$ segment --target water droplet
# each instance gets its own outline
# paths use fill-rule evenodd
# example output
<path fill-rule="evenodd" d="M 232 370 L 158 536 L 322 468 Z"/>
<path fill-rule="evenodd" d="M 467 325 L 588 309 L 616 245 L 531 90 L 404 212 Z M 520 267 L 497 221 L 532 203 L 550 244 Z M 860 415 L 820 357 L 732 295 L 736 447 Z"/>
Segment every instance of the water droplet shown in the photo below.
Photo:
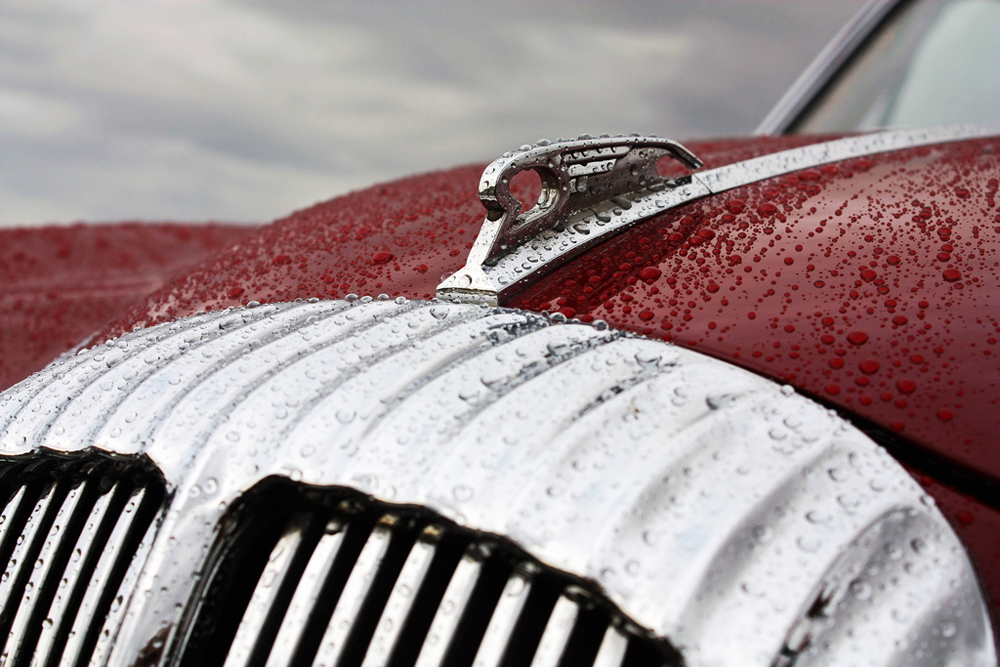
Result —
<path fill-rule="evenodd" d="M 859 600 L 867 600 L 871 598 L 872 594 L 872 588 L 870 584 L 859 580 L 855 580 L 850 585 L 849 589 L 853 597 Z"/>
<path fill-rule="evenodd" d="M 796 541 L 797 545 L 804 551 L 808 553 L 814 553 L 822 546 L 822 542 L 818 537 L 812 536 L 800 536 Z"/>
<path fill-rule="evenodd" d="M 455 499 L 460 502 L 464 502 L 469 500 L 473 497 L 474 493 L 473 489 L 471 487 L 464 485 L 459 485 L 454 487 L 452 492 Z"/>

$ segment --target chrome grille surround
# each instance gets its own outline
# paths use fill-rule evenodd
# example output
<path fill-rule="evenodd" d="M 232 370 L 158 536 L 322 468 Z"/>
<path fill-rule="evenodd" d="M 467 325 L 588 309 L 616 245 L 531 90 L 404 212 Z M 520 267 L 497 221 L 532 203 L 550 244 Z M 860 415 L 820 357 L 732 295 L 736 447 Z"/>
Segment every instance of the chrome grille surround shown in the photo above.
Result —
<path fill-rule="evenodd" d="M 150 458 L 163 473 L 174 497 L 135 588 L 150 593 L 132 598 L 107 664 L 129 666 L 140 654 L 150 665 L 184 655 L 184 619 L 227 510 L 261 479 L 276 476 L 309 485 L 354 488 L 383 502 L 425 507 L 458 525 L 507 538 L 545 565 L 586 579 L 639 625 L 674 644 L 688 665 L 881 664 L 996 664 L 993 635 L 981 593 L 964 549 L 930 499 L 885 451 L 841 419 L 791 390 L 696 352 L 608 329 L 510 310 L 444 303 L 364 299 L 272 305 L 207 314 L 140 331 L 60 361 L 0 396 L 0 456 L 25 456 L 42 448 L 63 453 L 95 450 Z M 536 663 L 556 665 L 569 612 L 556 604 L 552 631 L 540 639 Z M 596 657 L 598 665 L 622 664 L 614 646 Z M 361 588 L 353 602 L 365 604 Z"/>

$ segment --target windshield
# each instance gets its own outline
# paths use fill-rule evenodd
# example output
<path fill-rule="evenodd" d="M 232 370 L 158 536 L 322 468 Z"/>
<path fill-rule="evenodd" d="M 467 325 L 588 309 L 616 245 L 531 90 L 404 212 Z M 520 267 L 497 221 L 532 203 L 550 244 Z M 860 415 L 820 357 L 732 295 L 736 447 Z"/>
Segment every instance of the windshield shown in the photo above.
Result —
<path fill-rule="evenodd" d="M 648 133 L 677 138 L 748 133 L 812 57 L 861 4 L 862 0 L 835 3 L 786 0 L 560 1 L 423 0 L 411 2 L 285 2 L 278 0 L 5 0 L 0 3 L 0 225 L 142 220 L 265 222 L 345 192 L 399 176 L 493 158 L 526 142 L 591 133 Z"/>
<path fill-rule="evenodd" d="M 809 133 L 866 130 L 883 127 L 917 127 L 967 122 L 988 123 L 1000 120 L 1000 0 L 961 0 L 949 3 L 937 0 L 921 0 L 903 4 L 826 88 L 792 128 L 792 132 Z"/>

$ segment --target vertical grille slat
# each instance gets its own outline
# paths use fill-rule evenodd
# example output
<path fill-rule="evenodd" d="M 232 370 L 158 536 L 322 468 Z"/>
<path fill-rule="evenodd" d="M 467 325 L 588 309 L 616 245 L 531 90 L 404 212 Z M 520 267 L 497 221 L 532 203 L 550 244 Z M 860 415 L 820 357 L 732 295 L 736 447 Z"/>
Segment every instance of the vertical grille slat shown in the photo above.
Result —
<path fill-rule="evenodd" d="M 597 655 L 593 663 L 593 667 L 620 667 L 623 663 L 628 645 L 628 637 L 623 634 L 619 629 L 613 626 L 609 626 L 605 634 Z"/>
<path fill-rule="evenodd" d="M 376 526 L 361 553 L 341 595 L 341 600 L 334 611 L 321 640 L 319 650 L 313 663 L 315 665 L 336 665 L 345 648 L 355 622 L 388 548 L 392 536 L 390 528 L 386 526 Z"/>
<path fill-rule="evenodd" d="M 294 655 L 298 651 L 321 592 L 322 585 L 329 575 L 344 540 L 344 533 L 341 526 L 335 533 L 323 535 L 319 540 L 299 581 L 277 635 L 267 663 L 267 667 L 281 667 L 286 664 L 289 655 Z"/>
<path fill-rule="evenodd" d="M 150 500 L 143 509 L 146 514 L 147 527 L 144 533 L 135 532 L 133 537 L 129 537 L 136 542 L 129 553 L 133 555 L 116 589 L 108 587 L 110 608 L 103 604 L 102 609 L 107 609 L 104 623 L 97 634 L 98 641 L 92 652 L 89 663 L 90 667 L 104 667 L 106 663 L 117 635 L 117 630 L 121 624 L 127 609 L 127 603 L 134 593 L 143 564 L 152 548 L 158 527 L 152 520 L 156 507 Z"/>
<path fill-rule="evenodd" d="M 14 664 L 14 660 L 23 661 L 26 656 L 23 649 L 33 647 L 46 617 L 38 614 L 46 612 L 61 577 L 62 569 L 69 557 L 65 544 L 74 542 L 74 519 L 78 519 L 77 513 L 85 494 L 84 484 L 80 483 L 68 491 L 56 513 L 39 550 L 9 631 L 8 638 L 3 652 L 0 656 L 0 664 Z"/>
<path fill-rule="evenodd" d="M 295 561 L 309 524 L 309 517 L 305 515 L 298 515 L 293 518 L 287 531 L 278 541 L 273 549 L 263 572 L 257 583 L 228 654 L 223 667 L 242 667 L 251 663 L 259 642 L 263 643 L 269 618 L 273 616 L 276 604 Z"/>
<path fill-rule="evenodd" d="M 418 591 L 426 576 L 436 552 L 435 544 L 419 539 L 414 545 L 398 577 L 376 627 L 375 633 L 371 640 L 369 648 L 361 667 L 381 667 L 387 663 L 403 630 L 404 624 Z"/>
<path fill-rule="evenodd" d="M 557 602 L 546 626 L 530 667 L 558 667 L 566 649 L 579 613 L 579 604 L 562 595 Z"/>
<path fill-rule="evenodd" d="M 666 646 L 644 634 L 586 582 L 547 567 L 504 540 L 457 526 L 419 507 L 392 506 L 341 488 L 318 489 L 271 477 L 249 492 L 232 508 L 213 556 L 178 646 L 172 649 L 181 666 L 270 667 L 569 667 L 637 667 L 677 664 Z"/>
<path fill-rule="evenodd" d="M 0 576 L 0 640 L 5 652 L 16 650 L 16 647 L 7 647 L 9 640 L 15 638 L 8 635 L 15 615 L 20 606 L 22 597 L 37 554 L 41 549 L 48 530 L 48 525 L 53 519 L 53 508 L 59 505 L 57 484 L 49 483 L 45 487 L 33 507 L 17 539 L 13 550 L 7 562 L 5 571 Z"/>
<path fill-rule="evenodd" d="M 455 635 L 456 631 L 481 574 L 483 566 L 482 560 L 474 547 L 470 547 L 460 561 L 440 603 L 437 608 L 427 636 L 435 641 L 424 642 L 415 667 L 438 667 L 443 665 L 448 648 Z"/>
<path fill-rule="evenodd" d="M 68 635 L 63 657 L 60 663 L 61 667 L 70 667 L 85 662 L 82 658 L 94 649 L 101 626 L 93 622 L 95 618 L 102 618 L 110 606 L 109 596 L 117 590 L 117 586 L 113 579 L 114 571 L 119 564 L 118 555 L 122 549 L 140 509 L 146 490 L 141 488 L 133 490 L 129 495 L 116 493 L 117 497 L 126 502 L 115 503 L 117 511 L 112 511 L 111 518 L 116 521 L 100 555 L 88 586 L 83 596 L 77 616 Z"/>
<path fill-rule="evenodd" d="M 36 646 L 35 653 L 32 663 L 33 667 L 40 667 L 49 664 L 50 659 L 57 658 L 57 647 L 65 638 L 75 616 L 74 611 L 80 600 L 86 580 L 86 574 L 96 558 L 97 551 L 102 545 L 100 538 L 100 528 L 105 521 L 112 494 L 107 493 L 98 497 L 94 503 L 72 550 L 48 613 L 47 617 L 51 622 L 42 626 Z"/>
<path fill-rule="evenodd" d="M 473 667 L 498 667 L 513 636 L 515 627 L 530 593 L 532 585 L 530 578 L 521 573 L 515 573 L 508 580 L 493 613 L 473 663 Z"/>
<path fill-rule="evenodd" d="M 27 517 L 27 507 L 35 501 L 25 498 L 29 495 L 28 487 L 20 486 L 9 500 L 0 516 L 0 563 L 7 563 L 11 553 L 14 549 L 23 524 Z"/>
<path fill-rule="evenodd" d="M 137 571 L 144 556 L 136 553 L 134 534 L 154 534 L 154 517 L 162 508 L 166 490 L 161 476 L 145 458 L 124 459 L 90 452 L 72 456 L 53 456 L 43 451 L 0 460 L 0 497 L 6 501 L 0 516 L 0 659 L 0 664 L 11 667 L 81 667 L 91 662 L 102 664 L 105 657 L 92 654 L 99 633 L 113 638 L 121 618 L 109 613 L 124 572 L 131 567 Z"/>

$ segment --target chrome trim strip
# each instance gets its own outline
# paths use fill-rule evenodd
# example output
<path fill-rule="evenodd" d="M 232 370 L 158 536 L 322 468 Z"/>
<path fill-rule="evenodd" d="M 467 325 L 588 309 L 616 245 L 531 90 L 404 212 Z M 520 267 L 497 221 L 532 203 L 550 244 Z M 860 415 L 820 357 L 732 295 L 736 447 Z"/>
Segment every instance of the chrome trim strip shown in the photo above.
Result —
<path fill-rule="evenodd" d="M 785 133 L 808 105 L 875 29 L 889 12 L 904 0 L 869 0 L 833 38 L 816 57 L 764 118 L 753 134 L 760 135 L 780 135 Z"/>
<path fill-rule="evenodd" d="M 933 144 L 1000 135 L 1000 125 L 961 124 L 933 128 L 880 131 L 796 148 L 692 174 L 689 183 L 656 192 L 626 194 L 570 215 L 558 225 L 509 250 L 490 265 L 471 253 L 465 267 L 438 285 L 438 297 L 447 301 L 493 305 L 503 302 L 584 251 L 643 221 L 694 200 L 788 173 L 844 160 Z M 493 238 L 484 228 L 484 238 Z"/>

